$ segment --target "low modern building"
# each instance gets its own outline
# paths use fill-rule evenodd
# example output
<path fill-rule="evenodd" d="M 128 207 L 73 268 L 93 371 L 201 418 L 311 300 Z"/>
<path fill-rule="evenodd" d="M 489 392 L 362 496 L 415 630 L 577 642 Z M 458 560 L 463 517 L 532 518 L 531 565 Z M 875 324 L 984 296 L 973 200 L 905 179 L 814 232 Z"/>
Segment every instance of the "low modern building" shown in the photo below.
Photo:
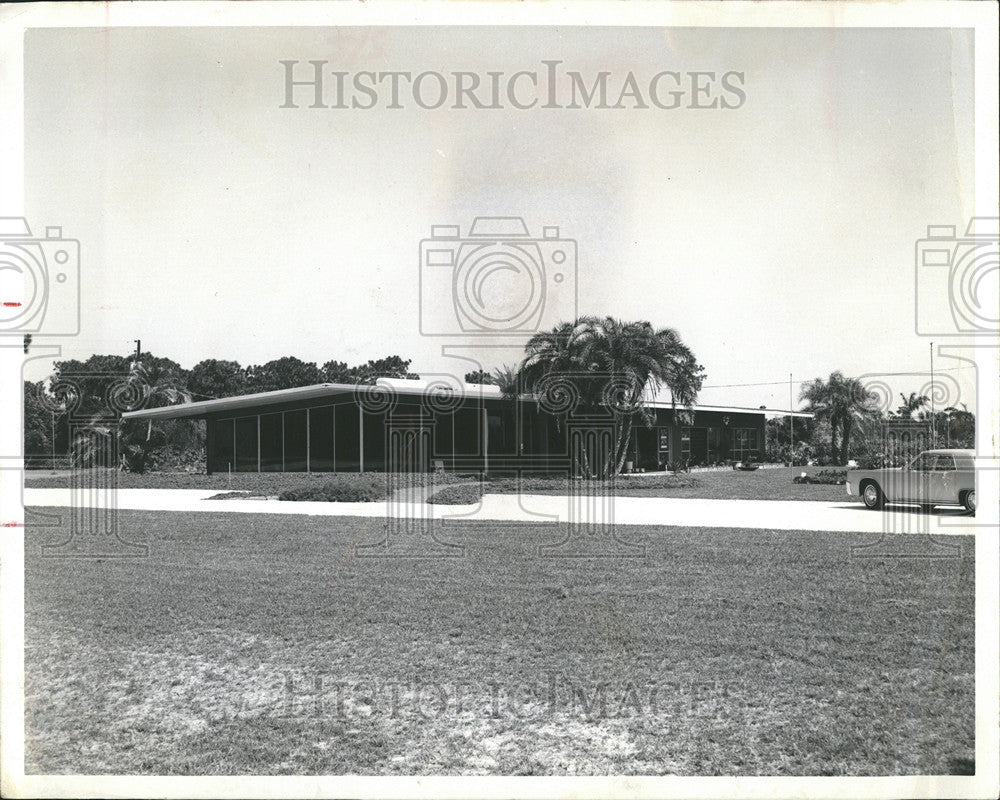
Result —
<path fill-rule="evenodd" d="M 123 420 L 202 419 L 206 424 L 207 472 L 286 471 L 304 472 L 377 471 L 560 471 L 577 462 L 582 451 L 597 459 L 613 442 L 614 416 L 601 410 L 584 414 L 575 408 L 539 403 L 534 397 L 504 398 L 496 386 L 462 384 L 455 386 L 425 381 L 380 378 L 374 385 L 360 386 L 332 383 L 134 411 L 123 415 Z M 766 416 L 812 416 L 806 413 L 751 408 L 696 405 L 690 410 L 676 409 L 668 399 L 647 399 L 650 423 L 636 422 L 627 459 L 635 469 L 656 470 L 677 462 L 698 465 L 760 459 L 763 455 Z"/>

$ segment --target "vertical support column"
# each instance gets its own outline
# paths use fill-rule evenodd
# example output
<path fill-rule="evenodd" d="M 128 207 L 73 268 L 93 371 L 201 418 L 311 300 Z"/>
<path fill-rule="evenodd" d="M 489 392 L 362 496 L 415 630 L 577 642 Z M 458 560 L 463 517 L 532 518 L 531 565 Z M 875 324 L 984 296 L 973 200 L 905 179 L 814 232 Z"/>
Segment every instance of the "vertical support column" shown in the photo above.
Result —
<path fill-rule="evenodd" d="M 215 448 L 215 422 L 207 417 L 204 421 L 206 426 L 205 446 L 206 454 L 206 474 L 212 475 L 212 455 Z"/>
<path fill-rule="evenodd" d="M 359 405 L 358 412 L 359 410 L 359 473 L 364 473 L 364 432 L 363 417 L 364 413 L 363 408 Z"/>
<path fill-rule="evenodd" d="M 306 468 L 307 473 L 311 473 L 311 408 L 306 408 L 306 415 Z"/>
<path fill-rule="evenodd" d="M 257 425 L 257 471 L 261 472 L 261 423 L 260 414 L 256 415 Z"/>
<path fill-rule="evenodd" d="M 481 436 L 483 455 L 483 475 L 487 474 L 489 468 L 488 445 L 488 413 L 484 402 L 481 411 L 482 432 Z"/>

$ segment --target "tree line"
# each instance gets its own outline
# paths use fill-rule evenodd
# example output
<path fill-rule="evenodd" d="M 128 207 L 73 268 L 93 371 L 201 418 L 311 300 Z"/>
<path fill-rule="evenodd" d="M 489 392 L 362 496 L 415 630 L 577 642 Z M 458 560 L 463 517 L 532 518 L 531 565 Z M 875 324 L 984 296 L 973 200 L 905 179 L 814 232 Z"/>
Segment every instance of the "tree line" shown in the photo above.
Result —
<path fill-rule="evenodd" d="M 812 420 L 779 418 L 769 420 L 767 426 L 767 453 L 770 460 L 801 465 L 811 462 L 828 465 L 844 465 L 853 460 L 861 466 L 874 468 L 898 466 L 915 452 L 892 451 L 886 435 L 902 423 L 914 423 L 925 432 L 925 450 L 934 447 L 972 449 L 975 445 L 975 415 L 962 403 L 931 411 L 929 396 L 913 391 L 899 394 L 899 403 L 893 410 L 890 398 L 884 398 L 858 378 L 847 376 L 836 370 L 827 378 L 816 378 L 802 384 L 799 399 L 813 416 Z"/>
<path fill-rule="evenodd" d="M 56 362 L 51 377 L 41 382 L 24 381 L 24 423 L 25 453 L 28 461 L 47 464 L 60 456 L 63 462 L 74 449 L 70 437 L 70 419 L 100 434 L 118 436 L 119 466 L 136 471 L 151 469 L 202 469 L 204 464 L 204 428 L 189 420 L 165 420 L 143 425 L 123 425 L 113 434 L 112 429 L 123 411 L 135 406 L 149 408 L 327 383 L 372 384 L 379 377 L 420 378 L 410 371 L 411 360 L 393 355 L 350 366 L 345 362 L 331 359 L 321 366 L 290 355 L 246 368 L 234 360 L 206 359 L 187 369 L 169 358 L 144 352 L 128 356 L 96 354 L 84 360 L 69 359 Z M 89 452 L 74 453 L 77 462 L 94 460 Z"/>
<path fill-rule="evenodd" d="M 134 469 L 203 469 L 204 429 L 189 419 L 120 425 L 111 433 L 112 424 L 131 403 L 152 407 L 307 386 L 325 382 L 345 384 L 373 384 L 378 377 L 419 379 L 410 369 L 411 360 L 394 355 L 352 365 L 334 359 L 320 365 L 289 356 L 246 367 L 233 360 L 206 359 L 186 370 L 173 360 L 146 352 L 131 356 L 95 355 L 85 360 L 57 361 L 51 380 L 24 384 L 25 453 L 43 457 L 72 452 L 68 423 L 70 409 L 76 420 L 92 418 L 94 429 L 118 436 L 119 467 Z M 520 363 L 466 373 L 466 382 L 497 385 L 507 401 L 526 394 L 559 421 L 569 413 L 613 413 L 614 440 L 607 452 L 581 454 L 580 474 L 608 477 L 622 470 L 637 426 L 650 426 L 655 419 L 648 400 L 666 391 L 682 424 L 692 424 L 691 413 L 706 376 L 705 370 L 674 328 L 656 328 L 649 321 L 625 321 L 611 317 L 585 316 L 531 336 Z M 937 446 L 973 447 L 976 418 L 965 408 L 948 407 L 930 414 L 928 397 L 911 392 L 894 412 L 887 410 L 861 380 L 837 372 L 803 383 L 799 400 L 814 419 L 777 418 L 767 421 L 765 451 L 767 459 L 787 463 L 845 464 L 852 458 L 877 467 L 890 463 L 879 435 L 889 421 L 907 420 L 927 422 Z"/>

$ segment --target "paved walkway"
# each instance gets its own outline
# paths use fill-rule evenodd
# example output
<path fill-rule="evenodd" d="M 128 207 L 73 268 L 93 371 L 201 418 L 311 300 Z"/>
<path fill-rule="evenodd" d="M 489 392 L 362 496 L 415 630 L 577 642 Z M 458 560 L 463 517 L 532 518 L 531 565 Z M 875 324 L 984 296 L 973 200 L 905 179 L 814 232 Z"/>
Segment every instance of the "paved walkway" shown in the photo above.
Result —
<path fill-rule="evenodd" d="M 616 497 L 601 505 L 597 500 L 547 495 L 486 495 L 479 506 L 430 505 L 406 501 L 364 503 L 291 502 L 260 498 L 206 500 L 219 490 L 120 489 L 117 493 L 117 508 L 122 509 L 332 516 L 432 518 L 438 519 L 459 517 L 473 521 L 553 521 L 602 522 L 612 518 L 618 525 L 642 525 L 884 533 L 907 533 L 941 535 L 976 534 L 976 520 L 959 509 L 940 508 L 930 515 L 909 507 L 891 507 L 885 512 L 868 511 L 859 502 L 781 501 Z M 25 488 L 25 505 L 60 507 L 70 506 L 71 497 L 68 489 Z M 84 496 L 83 505 L 94 505 L 96 499 Z"/>

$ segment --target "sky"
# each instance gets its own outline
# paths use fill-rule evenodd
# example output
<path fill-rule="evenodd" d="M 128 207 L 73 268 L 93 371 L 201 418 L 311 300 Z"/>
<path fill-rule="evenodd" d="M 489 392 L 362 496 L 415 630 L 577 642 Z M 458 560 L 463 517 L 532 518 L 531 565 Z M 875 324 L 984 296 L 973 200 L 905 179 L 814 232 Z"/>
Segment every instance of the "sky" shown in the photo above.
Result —
<path fill-rule="evenodd" d="M 28 31 L 25 46 L 25 205 L 35 234 L 54 224 L 81 245 L 81 334 L 62 342 L 65 357 L 131 352 L 135 342 L 188 368 L 204 358 L 234 359 L 247 366 L 291 354 L 320 364 L 332 359 L 354 363 L 398 353 L 420 374 L 457 373 L 516 360 L 523 339 L 486 339 L 457 330 L 447 283 L 429 281 L 420 250 L 434 225 L 458 225 L 464 238 L 475 216 L 520 216 L 534 238 L 550 225 L 576 247 L 576 276 L 547 287 L 550 314 L 575 309 L 676 328 L 707 370 L 702 403 L 788 408 L 788 374 L 798 383 L 839 369 L 849 375 L 886 377 L 891 393 L 925 390 L 930 340 L 914 332 L 915 298 L 940 306 L 947 298 L 918 279 L 913 250 L 929 224 L 965 226 L 973 206 L 972 33 L 940 29 L 471 28 L 187 28 L 49 29 Z M 404 108 L 389 108 L 385 83 L 375 108 L 310 108 L 311 89 L 295 89 L 298 108 L 285 108 L 284 60 L 294 60 L 306 78 L 309 60 L 324 60 L 329 90 L 332 71 L 440 73 L 543 73 L 548 59 L 591 80 L 602 70 L 618 88 L 631 70 L 641 88 L 661 71 L 741 73 L 745 99 L 735 108 L 647 108 L 453 108 L 421 109 L 404 89 Z M 947 400 L 974 405 L 971 373 L 940 357 L 934 367 L 956 377 Z M 51 365 L 32 361 L 25 376 L 40 379 Z"/>

